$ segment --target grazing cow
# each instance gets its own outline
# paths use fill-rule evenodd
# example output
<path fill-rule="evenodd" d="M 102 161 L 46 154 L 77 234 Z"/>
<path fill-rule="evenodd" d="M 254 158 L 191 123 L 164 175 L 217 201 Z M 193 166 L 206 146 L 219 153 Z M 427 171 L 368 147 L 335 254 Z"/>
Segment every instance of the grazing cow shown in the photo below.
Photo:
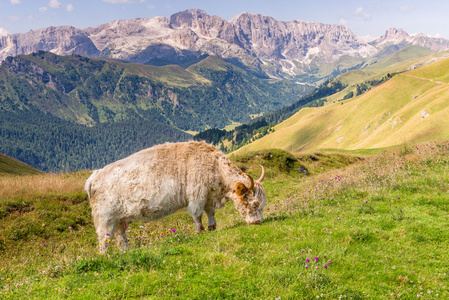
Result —
<path fill-rule="evenodd" d="M 264 177 L 264 170 L 262 166 L 262 176 L 255 181 L 230 162 L 226 156 L 215 147 L 204 142 L 191 141 L 182 143 L 167 143 L 143 150 L 123 159 L 108 165 L 99 170 L 95 170 L 86 182 L 85 187 L 89 197 L 94 223 L 99 240 L 101 253 L 106 253 L 111 239 L 116 234 L 117 244 L 122 249 L 126 249 L 128 245 L 126 230 L 129 222 L 141 220 L 147 221 L 158 219 L 173 213 L 184 206 L 193 218 L 198 233 L 204 230 L 201 220 L 202 213 L 206 212 L 208 219 L 208 230 L 216 230 L 216 223 L 214 216 L 215 209 L 223 207 L 226 202 L 231 200 L 246 222 L 252 224 L 261 224 L 263 217 L 263 210 L 266 203 L 265 191 L 261 183 Z"/>

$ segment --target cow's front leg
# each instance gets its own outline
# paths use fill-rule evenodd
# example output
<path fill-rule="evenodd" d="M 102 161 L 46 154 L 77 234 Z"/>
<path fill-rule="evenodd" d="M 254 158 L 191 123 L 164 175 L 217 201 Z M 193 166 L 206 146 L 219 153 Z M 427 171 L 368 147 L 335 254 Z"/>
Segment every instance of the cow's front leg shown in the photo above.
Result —
<path fill-rule="evenodd" d="M 117 228 L 116 233 L 116 239 L 118 247 L 123 251 L 129 250 L 128 249 L 129 246 L 126 231 L 128 227 L 128 223 L 122 221 Z"/>
<path fill-rule="evenodd" d="M 202 214 L 204 210 L 204 207 L 201 207 L 200 205 L 192 203 L 190 203 L 187 208 L 187 209 L 189 213 L 192 217 L 195 223 L 196 232 L 199 233 L 203 232 L 204 231 L 204 227 L 202 223 Z"/>
<path fill-rule="evenodd" d="M 216 230 L 216 221 L 214 217 L 215 213 L 215 209 L 207 206 L 205 210 L 208 218 L 208 230 L 211 231 Z"/>

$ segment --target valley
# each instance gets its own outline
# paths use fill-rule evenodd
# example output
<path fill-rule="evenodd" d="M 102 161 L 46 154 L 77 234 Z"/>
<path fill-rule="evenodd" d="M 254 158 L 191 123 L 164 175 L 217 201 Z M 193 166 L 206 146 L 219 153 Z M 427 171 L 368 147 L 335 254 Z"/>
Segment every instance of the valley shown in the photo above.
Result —
<path fill-rule="evenodd" d="M 70 26 L 53 26 L 10 35 L 0 26 L 0 299 L 299 299 L 449 299 L 448 272 L 449 155 L 449 40 L 433 35 L 409 34 L 402 29 L 390 28 L 380 37 L 367 42 L 348 29 L 343 18 L 338 25 L 298 20 L 281 21 L 267 15 L 243 12 L 227 20 L 198 9 L 189 9 L 164 17 L 122 19 L 81 29 Z M 265 169 L 263 184 L 267 199 L 261 225 L 247 225 L 231 201 L 216 211 L 217 230 L 198 235 L 186 208 L 152 223 L 135 222 L 126 227 L 130 248 L 124 253 L 112 243 L 107 255 L 100 255 L 85 183 L 93 171 L 155 144 L 202 139 L 220 148 L 237 167 L 254 178 L 260 177 L 260 165 Z M 361 6 L 351 13 L 356 18 L 369 17 Z M 53 1 L 38 10 L 58 9 Z M 21 1 L 10 1 L 10 5 L 19 5 Z M 401 7 L 403 13 L 411 7 Z"/>

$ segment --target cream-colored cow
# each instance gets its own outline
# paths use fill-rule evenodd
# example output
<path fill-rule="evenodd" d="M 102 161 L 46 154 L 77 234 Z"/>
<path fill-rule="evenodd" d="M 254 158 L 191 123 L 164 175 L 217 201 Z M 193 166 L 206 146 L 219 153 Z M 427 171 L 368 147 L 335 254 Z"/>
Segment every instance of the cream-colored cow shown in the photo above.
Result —
<path fill-rule="evenodd" d="M 171 214 L 183 207 L 187 207 L 187 211 L 193 218 L 198 233 L 204 230 L 201 219 L 204 210 L 208 217 L 208 229 L 213 231 L 216 227 L 214 216 L 215 209 L 223 207 L 230 199 L 247 223 L 258 224 L 263 221 L 263 210 L 266 203 L 265 191 L 261 183 L 264 177 L 264 168 L 260 178 L 254 182 L 252 178 L 233 165 L 223 153 L 215 147 L 204 142 L 196 142 L 192 141 L 183 143 L 167 143 L 143 150 L 94 172 L 86 182 L 85 187 L 89 197 L 94 223 L 99 240 L 101 253 L 107 253 L 109 242 L 115 234 L 119 248 L 126 249 L 127 245 L 126 228 L 129 222 L 141 220 L 154 220 Z"/>

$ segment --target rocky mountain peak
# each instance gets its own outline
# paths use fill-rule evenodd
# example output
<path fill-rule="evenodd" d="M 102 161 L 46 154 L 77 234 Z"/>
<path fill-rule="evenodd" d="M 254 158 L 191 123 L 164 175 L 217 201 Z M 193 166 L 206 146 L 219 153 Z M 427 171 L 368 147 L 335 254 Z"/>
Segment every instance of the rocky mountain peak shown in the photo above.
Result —
<path fill-rule="evenodd" d="M 277 20 L 270 16 L 243 12 L 228 21 L 218 16 L 210 15 L 199 9 L 189 9 L 173 14 L 169 19 L 161 17 L 118 20 L 82 30 L 70 26 L 58 27 L 50 27 L 25 33 L 0 37 L 0 62 L 8 56 L 31 53 L 40 50 L 48 51 L 62 55 L 69 54 L 109 57 L 135 63 L 162 64 L 182 64 L 195 61 L 203 55 L 215 55 L 222 58 L 227 58 L 256 70 L 264 71 L 275 77 L 295 76 L 309 70 L 311 66 L 315 67 L 334 62 L 342 56 L 363 57 L 375 54 L 380 49 L 389 44 L 399 43 L 419 45 L 433 49 L 449 49 L 449 41 L 442 39 L 432 39 L 425 36 L 409 36 L 404 30 L 391 28 L 380 38 L 371 44 L 367 44 L 358 38 L 351 30 L 344 26 L 318 23 L 296 20 L 287 22 Z"/>
<path fill-rule="evenodd" d="M 384 35 L 383 35 L 372 43 L 374 45 L 378 48 L 383 48 L 390 45 L 411 45 L 423 47 L 430 49 L 434 51 L 440 51 L 445 50 L 449 48 L 449 40 L 444 39 L 440 38 L 436 38 L 430 37 L 421 33 L 414 35 L 410 35 L 402 29 L 391 28 L 386 31 Z"/>

